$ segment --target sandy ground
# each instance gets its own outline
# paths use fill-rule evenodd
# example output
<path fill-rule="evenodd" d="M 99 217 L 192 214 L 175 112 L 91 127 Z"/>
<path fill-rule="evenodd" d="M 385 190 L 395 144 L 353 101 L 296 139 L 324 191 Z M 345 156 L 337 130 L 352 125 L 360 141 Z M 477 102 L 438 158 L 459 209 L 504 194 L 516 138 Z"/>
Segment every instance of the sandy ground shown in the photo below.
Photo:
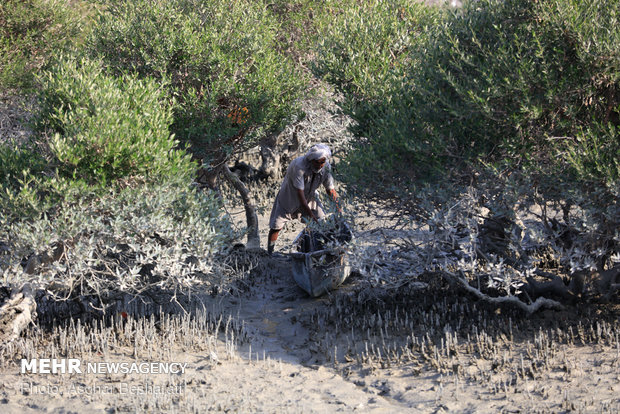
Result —
<path fill-rule="evenodd" d="M 132 347 L 120 347 L 106 356 L 93 353 L 74 355 L 85 362 L 129 362 L 162 361 L 188 364 L 185 373 L 178 375 L 161 374 L 155 375 L 33 374 L 17 375 L 20 368 L 14 365 L 5 368 L 0 376 L 0 411 L 5 412 L 128 412 L 141 411 L 201 412 L 209 410 L 243 412 L 306 412 L 363 411 L 395 412 L 397 407 L 348 381 L 331 368 L 308 363 L 312 355 L 308 349 L 308 331 L 297 321 L 313 309 L 321 306 L 325 299 L 311 299 L 290 280 L 275 279 L 272 275 L 280 275 L 288 266 L 285 258 L 266 259 L 273 273 L 254 281 L 251 295 L 246 297 L 215 299 L 208 305 L 223 315 L 229 315 L 242 323 L 242 333 L 248 339 L 232 348 L 230 337 L 220 337 L 213 348 L 184 350 L 182 345 L 176 343 L 164 357 L 132 357 Z"/>

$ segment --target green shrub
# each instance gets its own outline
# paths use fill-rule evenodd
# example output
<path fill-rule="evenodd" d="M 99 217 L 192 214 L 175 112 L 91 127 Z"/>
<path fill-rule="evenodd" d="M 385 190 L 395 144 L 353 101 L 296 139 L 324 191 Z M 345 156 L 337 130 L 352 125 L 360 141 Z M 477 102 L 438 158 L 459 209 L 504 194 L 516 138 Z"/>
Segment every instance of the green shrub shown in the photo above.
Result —
<path fill-rule="evenodd" d="M 565 152 L 560 154 L 561 157 L 567 160 L 574 171 L 580 177 L 591 180 L 603 180 L 612 185 L 620 179 L 620 126 L 615 126 L 609 123 L 606 128 L 595 122 L 593 125 L 577 132 L 574 138 L 565 143 Z"/>
<path fill-rule="evenodd" d="M 172 120 L 172 110 L 160 81 L 152 79 L 139 79 L 130 75 L 115 77 L 104 73 L 101 61 L 65 59 L 42 77 L 41 112 L 38 127 L 51 135 L 49 144 L 61 175 L 89 183 L 102 185 L 126 177 L 150 180 L 158 180 L 173 175 L 189 176 L 193 166 L 184 151 L 175 150 L 177 143 L 168 131 Z"/>
<path fill-rule="evenodd" d="M 320 17 L 316 17 L 317 35 L 316 41 L 317 59 L 313 67 L 316 73 L 337 86 L 342 92 L 370 100 L 378 100 L 387 99 L 404 84 L 403 70 L 412 65 L 410 53 L 413 44 L 421 42 L 426 33 L 425 26 L 434 22 L 432 10 L 415 1 L 402 0 L 394 2 L 381 0 L 374 0 L 363 4 L 356 1 L 328 1 Z"/>
<path fill-rule="evenodd" d="M 359 7 L 360 17 L 349 17 L 359 28 L 343 38 L 341 27 L 348 27 L 344 22 L 337 23 L 334 30 L 326 32 L 326 52 L 320 53 L 318 63 L 329 79 L 339 85 L 344 84 L 345 100 L 343 107 L 359 124 L 355 131 L 360 141 L 348 160 L 352 179 L 376 180 L 407 175 L 413 178 L 441 175 L 467 166 L 496 165 L 577 173 L 575 177 L 609 181 L 618 176 L 618 126 L 620 122 L 620 30 L 617 22 L 620 1 L 496 0 L 467 1 L 462 8 L 441 12 L 433 25 L 418 26 L 409 23 L 410 46 L 404 64 L 392 66 L 391 79 L 400 79 L 393 88 L 381 75 L 380 66 L 365 58 L 382 50 L 381 43 L 366 40 L 347 52 L 346 46 L 365 31 L 365 22 L 372 29 L 375 12 L 367 13 Z M 366 62 L 369 73 L 387 85 L 383 95 L 362 87 L 364 77 L 351 71 L 356 59 Z M 385 54 L 378 59 L 386 65 L 392 59 Z"/>
<path fill-rule="evenodd" d="M 119 0 L 111 2 L 109 9 L 100 14 L 95 28 L 87 43 L 88 53 L 102 58 L 106 65 L 118 74 L 128 72 L 170 80 L 169 96 L 174 96 L 177 102 L 173 130 L 182 141 L 191 143 L 193 152 L 200 157 L 220 157 L 242 146 L 253 144 L 261 135 L 277 131 L 299 112 L 295 100 L 306 86 L 306 80 L 290 59 L 278 52 L 276 40 L 277 23 L 259 2 L 245 0 L 233 2 L 222 0 L 206 2 L 195 0 Z"/>
<path fill-rule="evenodd" d="M 14 189 L 18 187 L 24 171 L 34 175 L 39 174 L 44 168 L 46 163 L 42 156 L 37 152 L 23 145 L 19 145 L 14 142 L 5 142 L 0 145 L 0 188 L 5 189 Z"/>
<path fill-rule="evenodd" d="M 345 98 L 341 105 L 342 109 L 356 121 L 353 131 L 359 139 L 349 153 L 345 165 L 341 166 L 345 176 L 351 181 L 362 180 L 366 177 L 372 177 L 379 186 L 394 184 L 395 178 L 407 176 L 410 170 L 406 167 L 421 160 L 411 148 L 412 108 L 394 100 L 402 93 L 411 91 L 408 73 L 416 69 L 421 62 L 413 59 L 413 50 L 420 44 L 428 43 L 429 27 L 435 24 L 440 14 L 440 9 L 428 8 L 418 1 L 403 0 L 392 2 L 376 0 L 365 4 L 354 1 L 331 2 L 324 8 L 322 16 L 317 18 L 316 60 L 313 66 L 314 72 L 335 85 Z"/>
<path fill-rule="evenodd" d="M 584 128 L 609 121 L 620 101 L 608 91 L 618 89 L 619 31 L 614 21 L 620 3 L 616 1 L 602 1 L 568 2 L 521 0 L 502 1 L 486 0 L 466 4 L 461 11 L 449 16 L 439 25 L 420 72 L 412 73 L 417 93 L 410 96 L 409 102 L 417 104 L 417 116 L 430 126 L 429 139 L 441 146 L 450 154 L 457 154 L 467 160 L 483 159 L 488 162 L 509 159 L 519 162 L 553 162 L 559 137 L 574 137 Z"/>
<path fill-rule="evenodd" d="M 34 74 L 46 65 L 48 59 L 55 54 L 64 50 L 74 44 L 79 43 L 84 25 L 88 15 L 88 9 L 83 2 L 72 0 L 4 0 L 0 5 L 0 89 L 27 87 L 31 87 Z"/>
<path fill-rule="evenodd" d="M 46 170 L 47 163 L 40 153 L 24 144 L 20 144 L 10 141 L 0 143 L 0 212 L 0 226 L 4 225 L 4 220 L 10 220 L 14 215 L 25 216 L 41 211 L 41 198 L 38 189 L 42 174 Z"/>

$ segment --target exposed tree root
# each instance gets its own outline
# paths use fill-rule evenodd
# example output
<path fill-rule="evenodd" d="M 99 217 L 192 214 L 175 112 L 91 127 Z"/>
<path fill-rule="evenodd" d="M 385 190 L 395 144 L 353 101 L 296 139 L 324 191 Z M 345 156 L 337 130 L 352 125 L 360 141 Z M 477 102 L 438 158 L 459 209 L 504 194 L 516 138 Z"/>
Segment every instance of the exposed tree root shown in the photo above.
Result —
<path fill-rule="evenodd" d="M 528 304 L 522 301 L 517 297 L 513 296 L 495 297 L 490 296 L 471 286 L 466 279 L 462 272 L 459 272 L 459 275 L 444 270 L 440 273 L 451 282 L 456 282 L 467 291 L 473 294 L 481 300 L 494 304 L 509 304 L 514 305 L 526 312 L 529 315 L 543 308 L 564 309 L 564 305 L 554 300 L 542 297 L 537 298 L 534 302 Z"/>

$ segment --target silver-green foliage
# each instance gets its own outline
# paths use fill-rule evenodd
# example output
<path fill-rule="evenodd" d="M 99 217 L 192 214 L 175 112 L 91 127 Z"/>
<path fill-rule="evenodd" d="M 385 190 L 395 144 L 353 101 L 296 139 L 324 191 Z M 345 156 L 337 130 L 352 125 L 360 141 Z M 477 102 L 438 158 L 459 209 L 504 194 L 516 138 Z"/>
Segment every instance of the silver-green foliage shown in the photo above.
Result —
<path fill-rule="evenodd" d="M 423 260 L 426 271 L 442 271 L 460 275 L 476 289 L 487 292 L 491 289 L 491 295 L 514 297 L 528 304 L 534 297 L 526 295 L 541 294 L 538 285 L 556 279 L 563 282 L 546 292 L 550 297 L 562 299 L 614 294 L 615 290 L 600 274 L 620 265 L 619 206 L 608 199 L 617 200 L 620 195 L 617 184 L 604 190 L 564 192 L 567 197 L 555 202 L 528 190 L 530 182 L 494 177 L 474 187 L 463 188 L 460 194 L 449 199 L 437 192 L 429 191 L 424 206 L 429 215 L 420 223 L 429 229 L 424 234 L 420 250 L 413 248 Z M 440 203 L 429 202 L 436 197 Z"/>
<path fill-rule="evenodd" d="M 154 286 L 169 289 L 184 289 L 201 284 L 222 284 L 224 276 L 214 267 L 213 255 L 235 236 L 212 194 L 198 191 L 181 182 L 169 181 L 127 188 L 117 193 L 90 197 L 82 193 L 74 199 L 61 202 L 53 216 L 44 215 L 40 218 L 0 223 L 0 240 L 6 240 L 8 247 L 0 259 L 4 285 L 14 285 L 29 282 L 61 296 L 74 294 L 107 296 L 113 292 L 137 293 Z M 31 259 L 24 262 L 23 257 Z"/>
<path fill-rule="evenodd" d="M 482 176 L 476 186 L 454 186 L 448 190 L 442 185 L 428 186 L 418 192 L 416 219 L 403 212 L 404 203 L 393 210 L 380 211 L 379 205 L 371 205 L 374 220 L 382 218 L 386 221 L 381 227 L 365 231 L 358 229 L 358 238 L 347 246 L 351 266 L 366 276 L 365 280 L 376 286 L 422 285 L 422 281 L 443 276 L 453 282 L 457 282 L 482 299 L 497 303 L 511 303 L 530 313 L 541 307 L 582 300 L 607 300 L 617 297 L 620 263 L 620 183 L 605 189 L 562 188 L 558 190 L 564 197 L 553 200 L 533 191 L 529 177 L 514 174 L 508 178 L 498 175 Z M 368 205 L 356 207 L 358 212 Z"/>

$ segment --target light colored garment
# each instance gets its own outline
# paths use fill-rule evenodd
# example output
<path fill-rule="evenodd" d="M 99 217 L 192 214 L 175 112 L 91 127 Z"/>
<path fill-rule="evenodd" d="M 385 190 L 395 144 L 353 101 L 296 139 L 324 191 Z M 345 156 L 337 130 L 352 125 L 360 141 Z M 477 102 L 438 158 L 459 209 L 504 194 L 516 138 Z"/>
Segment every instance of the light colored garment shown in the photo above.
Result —
<path fill-rule="evenodd" d="M 303 190 L 310 209 L 316 211 L 317 218 L 323 218 L 324 212 L 320 203 L 317 198 L 316 191 L 322 184 L 327 191 L 334 189 L 334 182 L 331 172 L 331 166 L 327 160 L 328 156 L 324 155 L 310 159 L 315 159 L 326 158 L 326 164 L 317 172 L 313 171 L 309 156 L 315 156 L 317 153 L 311 150 L 306 155 L 298 157 L 292 161 L 288 168 L 273 206 L 270 221 L 270 228 L 275 229 L 281 229 L 286 221 L 297 218 L 301 215 L 301 205 L 297 193 L 297 189 Z"/>
<path fill-rule="evenodd" d="M 281 230 L 287 222 L 293 220 L 301 218 L 302 215 L 301 208 L 292 213 L 287 213 L 276 200 L 272 209 L 269 222 L 270 229 Z M 318 220 L 322 220 L 325 216 L 324 208 L 319 200 L 313 200 L 308 202 L 308 206 L 314 215 Z"/>

